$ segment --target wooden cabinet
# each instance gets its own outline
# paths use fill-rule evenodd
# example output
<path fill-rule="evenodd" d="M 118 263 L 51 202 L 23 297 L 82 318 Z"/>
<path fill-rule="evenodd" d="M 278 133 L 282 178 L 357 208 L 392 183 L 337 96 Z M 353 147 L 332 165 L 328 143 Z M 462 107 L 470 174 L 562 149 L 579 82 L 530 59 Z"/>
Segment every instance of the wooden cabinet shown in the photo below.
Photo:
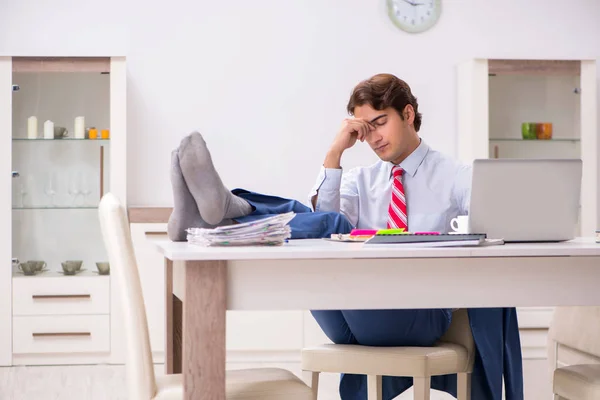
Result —
<path fill-rule="evenodd" d="M 598 208 L 598 174 L 597 69 L 595 60 L 541 60 L 473 59 L 458 65 L 457 72 L 458 145 L 458 156 L 463 161 L 469 162 L 478 158 L 581 158 L 583 163 L 580 220 L 577 236 L 593 236 L 600 223 Z M 548 140 L 539 139 L 523 140 L 522 123 L 552 123 L 552 138 Z"/>
<path fill-rule="evenodd" d="M 124 362 L 124 352 L 120 309 L 113 276 L 99 274 L 95 263 L 107 261 L 98 218 L 98 203 L 103 194 L 111 191 L 126 205 L 126 66 L 124 57 L 0 57 L 0 184 L 4 189 L 0 191 L 0 213 L 4 223 L 0 232 L 0 259 L 5 265 L 0 271 L 0 365 L 20 365 Z M 71 276 L 63 270 L 63 263 L 71 261 L 82 262 L 81 268 Z M 41 262 L 45 269 L 31 273 L 31 261 Z"/>
<path fill-rule="evenodd" d="M 461 160 L 467 162 L 480 158 L 532 158 L 537 159 L 582 158 L 583 166 L 580 218 L 576 236 L 593 236 L 600 223 L 598 208 L 598 181 L 597 68 L 595 60 L 522 60 L 500 59 L 472 59 L 460 64 L 457 69 L 458 155 Z M 518 308 L 524 359 L 546 359 L 546 337 L 553 311 L 552 307 Z M 552 123 L 552 138 L 548 140 L 538 139 L 527 140 L 523 138 L 521 123 Z"/>

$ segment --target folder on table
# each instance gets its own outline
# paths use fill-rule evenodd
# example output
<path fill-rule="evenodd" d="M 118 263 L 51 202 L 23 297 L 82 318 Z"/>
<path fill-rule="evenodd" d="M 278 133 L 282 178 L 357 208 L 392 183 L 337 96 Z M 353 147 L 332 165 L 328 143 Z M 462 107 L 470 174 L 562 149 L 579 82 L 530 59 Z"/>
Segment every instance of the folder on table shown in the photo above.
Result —
<path fill-rule="evenodd" d="M 485 242 L 486 234 L 382 234 L 384 235 L 377 234 L 365 242 L 365 244 L 404 244 L 422 247 L 440 247 L 463 246 L 478 246 Z"/>

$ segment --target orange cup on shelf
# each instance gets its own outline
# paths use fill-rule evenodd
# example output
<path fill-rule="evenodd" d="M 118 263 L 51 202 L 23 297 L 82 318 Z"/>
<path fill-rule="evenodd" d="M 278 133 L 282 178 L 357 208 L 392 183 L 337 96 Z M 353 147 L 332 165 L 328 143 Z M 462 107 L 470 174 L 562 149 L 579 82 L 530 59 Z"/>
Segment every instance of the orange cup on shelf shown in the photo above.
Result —
<path fill-rule="evenodd" d="M 89 130 L 89 139 L 97 139 L 98 135 L 98 132 L 96 128 L 92 128 L 90 129 Z"/>
<path fill-rule="evenodd" d="M 552 128 L 552 123 L 539 123 L 537 124 L 536 125 L 536 131 L 537 139 L 548 140 L 552 138 L 553 129 Z"/>
<path fill-rule="evenodd" d="M 110 135 L 109 130 L 105 129 L 104 129 L 102 130 L 101 131 L 101 139 L 109 139 Z"/>

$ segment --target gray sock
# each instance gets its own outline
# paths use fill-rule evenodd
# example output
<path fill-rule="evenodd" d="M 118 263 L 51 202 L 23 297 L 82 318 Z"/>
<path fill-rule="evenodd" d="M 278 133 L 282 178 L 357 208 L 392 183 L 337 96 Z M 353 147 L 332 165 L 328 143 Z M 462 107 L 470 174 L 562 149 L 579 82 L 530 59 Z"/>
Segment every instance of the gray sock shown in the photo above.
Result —
<path fill-rule="evenodd" d="M 171 153 L 171 179 L 174 201 L 174 207 L 168 222 L 168 237 L 173 241 L 186 241 L 187 235 L 186 229 L 191 228 L 211 228 L 215 227 L 206 223 L 202 218 L 199 212 L 195 201 L 186 184 L 181 171 L 177 149 Z M 234 222 L 230 220 L 223 220 L 221 225 L 229 225 Z"/>
<path fill-rule="evenodd" d="M 205 221 L 211 224 L 217 225 L 225 218 L 236 218 L 248 215 L 252 212 L 252 208 L 248 202 L 243 199 L 232 194 L 224 185 L 214 167 L 210 153 L 202 136 L 198 132 L 194 132 L 182 140 L 179 149 L 179 157 L 182 173 L 189 190 L 196 202 L 200 214 Z"/>

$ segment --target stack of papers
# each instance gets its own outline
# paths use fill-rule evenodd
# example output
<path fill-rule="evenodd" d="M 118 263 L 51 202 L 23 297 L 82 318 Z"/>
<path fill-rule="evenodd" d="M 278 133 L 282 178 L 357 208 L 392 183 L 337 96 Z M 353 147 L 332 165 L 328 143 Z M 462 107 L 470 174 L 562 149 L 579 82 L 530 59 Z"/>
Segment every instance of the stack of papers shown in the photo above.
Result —
<path fill-rule="evenodd" d="M 281 245 L 291 237 L 291 229 L 288 223 L 295 217 L 295 213 L 291 212 L 246 223 L 215 228 L 215 229 L 192 228 L 188 229 L 187 241 L 191 244 L 205 246 L 235 246 L 258 245 Z"/>

